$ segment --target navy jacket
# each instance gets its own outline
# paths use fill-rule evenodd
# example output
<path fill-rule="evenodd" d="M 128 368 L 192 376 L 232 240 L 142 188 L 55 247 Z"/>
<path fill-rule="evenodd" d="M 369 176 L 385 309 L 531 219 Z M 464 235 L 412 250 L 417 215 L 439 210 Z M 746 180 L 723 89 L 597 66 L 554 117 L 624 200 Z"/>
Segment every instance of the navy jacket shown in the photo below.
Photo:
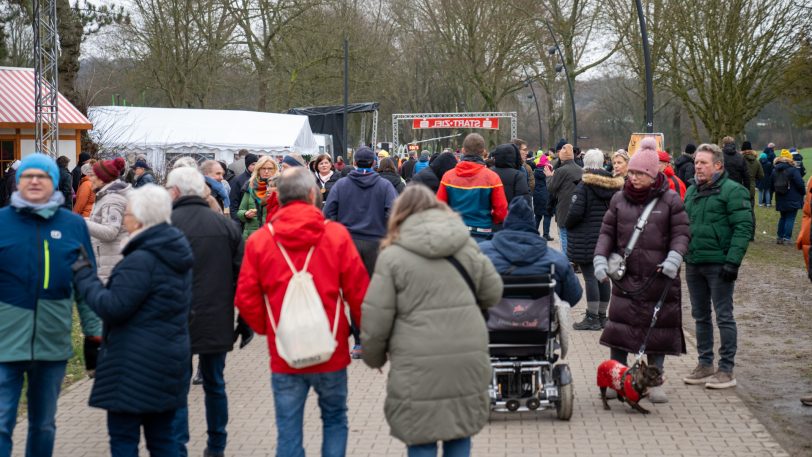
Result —
<path fill-rule="evenodd" d="M 240 175 L 236 175 L 229 181 L 230 191 L 229 197 L 230 203 L 230 217 L 234 220 L 239 223 L 242 228 L 243 225 L 237 216 L 244 191 L 244 187 L 251 177 L 251 173 L 247 170 Z"/>
<path fill-rule="evenodd" d="M 549 193 L 547 187 L 546 175 L 543 173 L 544 166 L 538 166 L 534 169 L 535 185 L 533 191 L 533 206 L 535 215 L 540 216 L 550 216 L 547 210 L 549 198 Z"/>
<path fill-rule="evenodd" d="M 156 413 L 170 411 L 185 405 L 191 368 L 191 359 L 188 321 L 192 296 L 192 278 L 193 256 L 190 245 L 180 230 L 165 223 L 150 228 L 132 238 L 123 250 L 124 257 L 113 270 L 106 287 L 99 280 L 92 268 L 84 268 L 75 274 L 76 287 L 80 294 L 103 321 L 103 337 L 94 384 L 91 392 L 89 405 L 110 411 L 134 414 Z"/>
<path fill-rule="evenodd" d="M 761 190 L 769 190 L 770 186 L 770 180 L 768 179 L 771 175 L 774 168 L 774 162 L 776 158 L 773 148 L 765 148 L 763 152 L 765 157 L 763 158 L 760 157 L 759 160 L 763 169 L 765 178 L 762 182 Z"/>
<path fill-rule="evenodd" d="M 481 251 L 491 260 L 499 274 L 505 275 L 512 266 L 517 267 L 508 274 L 516 276 L 549 274 L 553 265 L 555 269 L 554 277 L 557 282 L 555 290 L 559 297 L 573 306 L 581 299 L 583 290 L 566 256 L 558 251 L 548 247 L 546 239 L 541 238 L 536 228 L 534 215 L 526 199 L 519 197 L 512 201 L 502 230 L 493 235 L 492 239 L 479 244 Z"/>
<path fill-rule="evenodd" d="M 799 170 L 793 164 L 779 160 L 775 165 L 770 181 L 770 186 L 775 196 L 776 200 L 775 207 L 776 211 L 785 211 L 798 210 L 803 207 L 803 201 L 805 194 L 805 185 Z M 786 173 L 790 183 L 789 191 L 783 195 L 775 192 L 774 179 L 778 172 Z"/>
<path fill-rule="evenodd" d="M 352 170 L 345 179 L 340 179 L 333 187 L 324 206 L 323 212 L 325 217 L 336 221 L 346 226 L 352 237 L 363 240 L 377 241 L 385 236 L 387 220 L 391 209 L 398 195 L 391 183 L 374 172 L 366 172 L 359 170 Z"/>

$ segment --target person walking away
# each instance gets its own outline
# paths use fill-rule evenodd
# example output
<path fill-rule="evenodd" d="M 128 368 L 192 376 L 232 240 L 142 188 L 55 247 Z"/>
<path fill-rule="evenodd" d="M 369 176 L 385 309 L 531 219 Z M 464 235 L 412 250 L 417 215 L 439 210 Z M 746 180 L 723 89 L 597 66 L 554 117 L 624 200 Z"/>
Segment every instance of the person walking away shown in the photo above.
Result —
<path fill-rule="evenodd" d="M 737 151 L 734 138 L 727 136 L 722 139 L 722 148 L 724 155 L 725 165 L 724 167 L 728 174 L 729 178 L 749 189 L 750 181 L 750 175 L 745 161 L 742 155 Z"/>
<path fill-rule="evenodd" d="M 751 214 L 753 222 L 753 234 L 750 241 L 754 241 L 754 236 L 756 231 L 755 204 L 756 186 L 761 190 L 765 178 L 763 169 L 758 159 L 758 155 L 752 148 L 752 144 L 748 141 L 742 142 L 742 156 L 744 157 L 749 173 L 750 179 L 749 192 L 750 190 Z"/>
<path fill-rule="evenodd" d="M 628 165 L 630 158 L 627 152 L 623 149 L 619 149 L 613 154 L 612 161 L 612 170 L 613 176 L 617 176 L 621 177 L 625 179 L 627 175 L 628 169 Z"/>
<path fill-rule="evenodd" d="M 487 168 L 484 160 L 487 153 L 484 139 L 480 134 L 472 133 L 467 136 L 463 142 L 463 157 L 454 169 L 450 170 L 443 175 L 437 194 L 439 200 L 446 203 L 450 208 L 459 213 L 474 239 L 479 242 L 489 239 L 492 235 L 494 226 L 502 223 L 507 213 L 507 203 L 504 187 L 498 174 Z"/>
<path fill-rule="evenodd" d="M 675 161 L 676 174 L 686 186 L 690 186 L 695 174 L 694 167 L 694 155 L 696 150 L 696 146 L 692 144 L 687 144 L 684 151 Z"/>
<path fill-rule="evenodd" d="M 415 167 L 417 160 L 417 151 L 410 151 L 408 156 L 408 160 L 401 165 L 400 171 L 400 175 L 406 183 L 409 183 L 416 173 L 415 171 Z M 422 151 L 427 153 L 429 151 Z"/>
<path fill-rule="evenodd" d="M 207 183 L 202 174 L 193 168 L 174 169 L 168 176 L 166 186 L 173 200 L 172 225 L 180 230 L 189 242 L 194 259 L 192 282 L 192 296 L 189 320 L 189 332 L 192 354 L 198 354 L 205 396 L 205 413 L 208 437 L 204 457 L 222 457 L 225 451 L 227 438 L 226 426 L 229 418 L 228 401 L 225 386 L 224 371 L 227 355 L 234 347 L 234 296 L 243 254 L 243 240 L 238 228 L 231 220 L 211 211 L 204 197 Z M 188 440 L 188 408 L 183 407 L 178 410 L 175 421 L 178 439 L 183 446 Z"/>
<path fill-rule="evenodd" d="M 317 184 L 319 185 L 322 202 L 325 202 L 329 196 L 329 192 L 335 184 L 341 177 L 340 173 L 335 170 L 333 164 L 331 157 L 327 154 L 320 154 L 315 160 L 317 170 L 315 174 Z"/>
<path fill-rule="evenodd" d="M 430 153 L 427 151 L 422 151 L 420 156 L 418 160 L 414 166 L 414 174 L 420 173 L 424 169 L 429 166 Z"/>
<path fill-rule="evenodd" d="M 520 157 L 519 160 L 521 165 L 520 169 L 527 180 L 529 194 L 532 195 L 534 191 L 535 185 L 534 168 L 528 164 L 528 154 L 529 148 L 527 142 L 518 138 L 516 138 L 510 141 L 518 148 Z"/>
<path fill-rule="evenodd" d="M 25 447 L 25 456 L 50 457 L 53 453 L 56 425 L 57 402 L 68 361 L 73 355 L 71 340 L 72 307 L 76 304 L 85 340 L 93 340 L 97 346 L 101 333 L 101 325 L 97 317 L 83 301 L 76 299 L 72 285 L 71 264 L 76 260 L 80 245 L 89 253 L 89 263 L 94 263 L 87 227 L 81 218 L 62 207 L 64 195 L 56 190 L 60 179 L 59 170 L 53 159 L 41 153 L 27 155 L 18 165 L 15 178 L 17 189 L 11 196 L 11 205 L 0 209 L 0 272 L 0 352 L 0 457 L 12 456 L 12 436 L 17 420 L 20 396 L 27 379 L 27 410 L 28 432 Z M 43 259 L 48 259 L 48 269 L 44 268 Z"/>
<path fill-rule="evenodd" d="M 106 285 L 100 280 L 82 254 L 72 267 L 75 276 L 74 284 L 81 298 L 97 313 L 104 323 L 102 346 L 89 402 L 90 406 L 106 410 L 111 457 L 137 456 L 142 428 L 150 456 L 178 456 L 180 447 L 173 424 L 178 409 L 186 406 L 191 363 L 188 323 L 192 293 L 193 253 L 182 232 L 170 225 L 171 199 L 166 189 L 153 185 L 146 185 L 128 194 L 125 226 L 130 236 L 123 250 L 124 257 L 114 269 Z"/>
<path fill-rule="evenodd" d="M 759 157 L 759 161 L 762 166 L 764 174 L 764 179 L 762 182 L 762 189 L 760 189 L 759 202 L 759 206 L 771 207 L 772 203 L 771 178 L 774 167 L 774 162 L 776 158 L 774 151 L 774 144 L 770 142 Z"/>
<path fill-rule="evenodd" d="M 230 207 L 231 205 L 229 193 L 223 184 L 225 181 L 224 177 L 225 173 L 225 169 L 220 162 L 213 160 L 206 160 L 200 165 L 199 169 L 204 178 L 206 186 L 209 188 L 209 193 L 216 202 L 221 212 L 227 216 L 230 216 Z"/>
<path fill-rule="evenodd" d="M 62 207 L 72 212 L 73 200 L 75 192 L 72 186 L 72 176 L 68 168 L 70 160 L 67 156 L 60 156 L 56 161 L 58 167 L 60 172 L 60 177 L 58 186 L 58 190 L 63 194 L 65 200 Z"/>
<path fill-rule="evenodd" d="M 803 164 L 803 157 L 794 146 L 789 151 L 795 164 L 795 167 L 799 169 L 800 174 L 803 179 L 806 173 L 805 168 Z"/>
<path fill-rule="evenodd" d="M 605 325 L 611 293 L 611 286 L 609 282 L 601 282 L 596 279 L 593 264 L 594 253 L 605 214 L 615 193 L 623 188 L 625 181 L 621 176 L 614 177 L 602 168 L 604 156 L 600 149 L 592 149 L 586 152 L 584 160 L 585 167 L 583 176 L 572 197 L 572 202 L 565 221 L 568 234 L 567 257 L 580 267 L 586 288 L 587 302 L 587 310 L 583 321 L 572 324 L 575 330 L 601 330 Z"/>
<path fill-rule="evenodd" d="M 675 173 L 671 165 L 671 157 L 666 151 L 658 151 L 659 165 L 659 171 L 664 174 L 669 184 L 670 189 L 678 193 L 681 199 L 684 199 L 686 191 L 686 185 Z"/>
<path fill-rule="evenodd" d="M 92 188 L 96 191 L 96 198 L 90 215 L 86 222 L 91 237 L 92 245 L 97 264 L 97 273 L 101 282 L 106 283 L 114 267 L 122 258 L 121 252 L 123 243 L 127 238 L 127 232 L 124 222 L 128 193 L 133 189 L 130 185 L 122 181 L 119 177 L 126 164 L 123 158 L 119 157 L 112 160 L 103 160 L 95 163 L 92 167 L 92 174 L 89 176 Z"/>
<path fill-rule="evenodd" d="M 317 392 L 323 425 L 322 457 L 341 457 L 345 455 L 348 436 L 347 403 L 347 366 L 350 361 L 347 344 L 349 323 L 343 308 L 347 306 L 353 319 L 361 324 L 361 304 L 366 293 L 369 279 L 363 264 L 347 229 L 340 224 L 326 220 L 317 206 L 319 192 L 311 174 L 304 168 L 297 167 L 283 172 L 278 183 L 279 200 L 282 206 L 270 223 L 247 241 L 238 283 L 235 304 L 242 316 L 257 333 L 266 335 L 270 359 L 271 381 L 275 407 L 278 457 L 303 456 L 303 422 L 305 401 L 311 387 Z M 314 285 L 335 335 L 336 347 L 330 359 L 323 363 L 302 368 L 291 367 L 280 355 L 277 347 L 276 330 L 285 324 L 283 301 L 292 275 L 292 268 L 301 271 L 305 270 L 312 275 Z"/>
<path fill-rule="evenodd" d="M 565 224 L 566 218 L 571 202 L 572 196 L 578 183 L 580 182 L 583 174 L 583 169 L 575 163 L 573 153 L 573 147 L 569 144 L 565 144 L 561 149 L 559 153 L 559 167 L 554 170 L 549 170 L 545 169 L 545 174 L 548 179 L 548 189 L 551 196 L 557 203 L 555 214 L 556 223 L 559 229 L 562 252 L 567 253 L 568 234 Z"/>
<path fill-rule="evenodd" d="M 91 159 L 84 164 L 81 171 L 82 175 L 80 183 L 76 193 L 76 198 L 73 210 L 74 213 L 78 214 L 84 218 L 90 217 L 94 203 L 95 203 L 96 195 L 93 189 L 90 177 L 92 174 L 92 167 L 96 162 L 95 160 Z"/>
<path fill-rule="evenodd" d="M 748 190 L 729 178 L 724 163 L 724 154 L 716 145 L 703 144 L 698 147 L 695 158 L 696 184 L 690 187 L 685 199 L 686 211 L 690 219 L 691 239 L 687 256 L 686 278 L 691 302 L 692 316 L 695 320 L 698 363 L 692 372 L 682 379 L 686 384 L 703 385 L 708 388 L 721 389 L 736 386 L 736 380 L 733 373 L 737 346 L 737 329 L 733 311 L 733 295 L 739 267 L 747 250 L 752 230 Z M 716 313 L 716 320 L 721 341 L 718 370 L 714 370 L 714 349 L 712 311 Z"/>
<path fill-rule="evenodd" d="M 245 192 L 245 184 L 251 179 L 259 157 L 251 153 L 247 153 L 244 158 L 245 167 L 243 172 L 235 175 L 229 183 L 231 190 L 229 196 L 230 206 L 229 213 L 231 218 L 240 224 L 244 230 L 244 222 L 240 220 L 238 215 L 240 204 L 242 203 L 243 195 Z M 276 165 L 275 160 L 273 165 Z"/>
<path fill-rule="evenodd" d="M 382 178 L 390 182 L 395 189 L 398 195 L 404 191 L 405 187 L 405 183 L 398 173 L 396 167 L 392 158 L 387 157 L 380 160 L 379 165 L 378 172 L 381 177 Z"/>
<path fill-rule="evenodd" d="M 608 282 L 608 258 L 613 254 L 625 255 L 626 275 L 614 283 L 606 324 L 600 339 L 601 344 L 610 348 L 610 358 L 627 366 L 627 353 L 638 353 L 651 326 L 653 309 L 665 291 L 665 297 L 645 349 L 649 364 L 664 370 L 665 355 L 678 356 L 687 352 L 682 326 L 680 267 L 688 250 L 690 236 L 688 217 L 679 194 L 671 190 L 664 174 L 659 171 L 659 159 L 656 149 L 656 142 L 652 137 L 641 140 L 639 149 L 630 160 L 628 177 L 622 190 L 613 196 L 603 221 L 595 250 L 593 264 L 597 281 Z M 652 209 L 631 253 L 624 254 L 638 223 L 646 208 L 651 203 Z M 666 403 L 668 398 L 663 385 L 649 389 L 649 399 L 654 403 Z"/>
<path fill-rule="evenodd" d="M 246 239 L 257 230 L 261 227 L 265 219 L 268 201 L 273 191 L 270 184 L 271 179 L 278 169 L 270 156 L 262 156 L 258 161 L 253 169 L 251 179 L 244 184 L 245 189 L 242 193 L 242 200 L 239 205 L 237 215 L 243 226 L 242 237 Z"/>
<path fill-rule="evenodd" d="M 153 173 L 151 169 L 148 165 L 145 160 L 137 160 L 133 166 L 134 175 L 134 179 L 133 188 L 138 188 L 143 186 L 147 184 L 155 184 L 155 178 Z"/>
<path fill-rule="evenodd" d="M 385 413 L 392 435 L 406 444 L 408 457 L 437 456 L 437 442 L 442 442 L 444 457 L 469 457 L 471 450 L 471 438 L 487 424 L 490 411 L 488 389 L 491 374 L 487 329 L 481 312 L 500 301 L 503 285 L 492 263 L 482 254 L 460 218 L 423 186 L 409 186 L 396 203 L 389 221 L 387 237 L 381 242 L 382 250 L 363 303 L 362 339 L 365 343 L 363 360 L 370 368 L 380 368 L 390 360 Z M 452 262 L 452 257 L 473 281 L 470 287 Z"/>
<path fill-rule="evenodd" d="M 552 167 L 548 159 L 545 155 L 541 154 L 534 171 L 535 185 L 533 193 L 533 207 L 536 223 L 536 231 L 541 230 L 543 238 L 547 241 L 552 241 L 555 239 L 550 236 L 550 228 L 553 214 L 548 210 L 549 194 L 547 186 L 547 177 L 544 170 Z"/>
<path fill-rule="evenodd" d="M 799 170 L 788 152 L 782 151 L 781 156 L 775 159 L 773 173 L 771 179 L 771 189 L 776 195 L 775 209 L 780 213 L 777 229 L 776 244 L 790 244 L 793 230 L 798 210 L 802 208 L 806 191 L 804 183 Z"/>
<path fill-rule="evenodd" d="M 520 169 L 523 169 L 517 145 L 510 143 L 498 145 L 491 154 L 494 160 L 494 166 L 489 168 L 498 175 L 503 185 L 506 201 L 511 202 L 515 196 L 520 196 L 530 201 L 531 197 L 530 195 L 526 177 Z"/>
<path fill-rule="evenodd" d="M 81 179 L 83 175 L 82 166 L 90 160 L 91 156 L 85 152 L 79 154 L 77 165 L 76 165 L 71 172 L 71 178 L 72 188 L 74 193 L 78 193 L 78 189 Z"/>
<path fill-rule="evenodd" d="M 440 153 L 437 158 L 430 163 L 429 167 L 425 168 L 419 173 L 413 175 L 412 180 L 408 183 L 418 183 L 426 186 L 430 188 L 432 192 L 436 194 L 439 188 L 441 180 L 445 173 L 455 168 L 458 162 L 456 158 L 451 151 Z"/>

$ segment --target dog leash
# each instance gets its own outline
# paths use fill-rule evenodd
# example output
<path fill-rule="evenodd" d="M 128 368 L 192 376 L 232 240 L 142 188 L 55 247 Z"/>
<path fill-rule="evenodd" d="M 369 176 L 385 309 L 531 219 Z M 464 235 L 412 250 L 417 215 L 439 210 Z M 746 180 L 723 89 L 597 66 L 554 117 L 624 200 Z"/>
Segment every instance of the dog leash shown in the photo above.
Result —
<path fill-rule="evenodd" d="M 658 315 L 663 305 L 673 280 L 674 279 L 669 278 L 659 299 L 654 308 L 651 322 L 643 341 L 643 342 L 635 358 L 635 361 L 633 365 L 630 369 L 635 368 L 639 365 L 640 360 L 644 354 L 646 349 L 648 340 L 652 330 L 656 324 L 658 317 Z"/>

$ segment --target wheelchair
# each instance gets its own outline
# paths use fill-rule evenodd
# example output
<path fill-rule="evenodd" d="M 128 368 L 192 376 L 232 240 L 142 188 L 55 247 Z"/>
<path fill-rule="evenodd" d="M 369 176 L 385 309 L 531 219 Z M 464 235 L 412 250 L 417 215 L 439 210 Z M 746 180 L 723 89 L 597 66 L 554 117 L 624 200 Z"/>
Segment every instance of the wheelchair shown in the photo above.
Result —
<path fill-rule="evenodd" d="M 568 309 L 557 310 L 554 293 L 556 282 L 553 278 L 554 272 L 548 275 L 528 276 L 502 276 L 504 286 L 503 299 L 486 313 L 489 332 L 489 348 L 492 370 L 489 393 L 492 412 L 503 413 L 522 412 L 551 409 L 555 408 L 558 419 L 568 420 L 572 417 L 574 396 L 572 375 L 569 366 L 564 363 L 557 363 L 566 356 L 568 332 L 561 321 L 566 319 L 563 313 L 569 313 Z"/>

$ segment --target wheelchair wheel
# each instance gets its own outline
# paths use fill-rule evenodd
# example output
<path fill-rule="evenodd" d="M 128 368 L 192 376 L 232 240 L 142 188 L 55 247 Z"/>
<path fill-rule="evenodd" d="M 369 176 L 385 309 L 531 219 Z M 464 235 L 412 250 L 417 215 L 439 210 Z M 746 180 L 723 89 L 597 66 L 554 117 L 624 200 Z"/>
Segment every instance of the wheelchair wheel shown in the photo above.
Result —
<path fill-rule="evenodd" d="M 573 411 L 574 396 L 572 383 L 565 385 L 561 385 L 559 388 L 559 400 L 556 404 L 557 419 L 568 421 L 571 418 Z"/>

